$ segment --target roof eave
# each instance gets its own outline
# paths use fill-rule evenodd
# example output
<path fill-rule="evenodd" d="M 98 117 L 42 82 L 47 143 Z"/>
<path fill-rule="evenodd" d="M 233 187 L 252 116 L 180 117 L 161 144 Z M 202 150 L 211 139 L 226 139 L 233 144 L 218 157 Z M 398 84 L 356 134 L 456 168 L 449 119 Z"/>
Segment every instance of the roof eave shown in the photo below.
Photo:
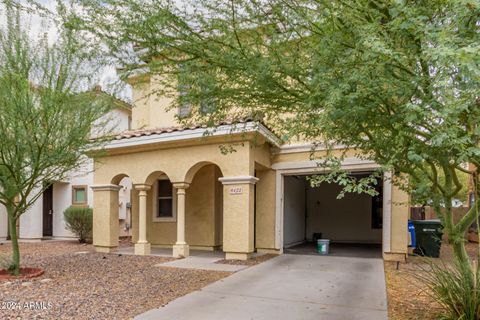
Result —
<path fill-rule="evenodd" d="M 178 141 L 183 141 L 201 138 L 206 136 L 211 137 L 245 133 L 260 133 L 271 145 L 278 147 L 282 144 L 278 137 L 262 124 L 257 122 L 248 122 L 246 123 L 222 125 L 215 128 L 204 128 L 186 129 L 158 134 L 142 135 L 142 136 L 119 139 L 111 141 L 104 146 L 104 150 L 115 150 L 132 147 L 144 146 L 169 142 Z"/>

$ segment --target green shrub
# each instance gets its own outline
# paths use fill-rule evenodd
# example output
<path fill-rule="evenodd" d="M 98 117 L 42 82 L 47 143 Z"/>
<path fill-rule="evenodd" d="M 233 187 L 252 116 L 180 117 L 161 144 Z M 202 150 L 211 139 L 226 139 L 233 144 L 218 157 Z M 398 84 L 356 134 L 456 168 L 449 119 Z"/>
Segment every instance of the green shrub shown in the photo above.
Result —
<path fill-rule="evenodd" d="M 439 317 L 439 319 L 450 320 L 476 320 L 480 319 L 480 269 L 476 261 L 471 264 L 462 264 L 457 262 L 453 264 L 440 264 L 430 263 L 430 267 L 423 278 L 429 290 L 429 293 L 435 301 L 439 303 L 445 313 Z"/>
<path fill-rule="evenodd" d="M 84 243 L 91 240 L 92 235 L 93 219 L 93 212 L 92 208 L 88 207 L 79 207 L 71 206 L 64 211 L 64 215 L 66 224 L 66 228 L 75 234 L 79 239 L 79 243 Z"/>

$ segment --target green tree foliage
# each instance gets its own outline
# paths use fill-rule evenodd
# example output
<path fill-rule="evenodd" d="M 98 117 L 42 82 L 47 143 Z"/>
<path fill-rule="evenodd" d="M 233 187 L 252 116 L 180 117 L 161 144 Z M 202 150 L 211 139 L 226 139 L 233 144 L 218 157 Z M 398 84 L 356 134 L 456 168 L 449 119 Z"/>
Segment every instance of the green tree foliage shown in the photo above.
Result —
<path fill-rule="evenodd" d="M 142 73 L 161 75 L 162 88 L 153 94 L 176 96 L 174 107 L 186 103 L 199 107 L 206 100 L 215 106 L 209 113 L 193 112 L 189 119 L 183 120 L 212 124 L 226 117 L 262 116 L 286 140 L 299 137 L 329 148 L 339 143 L 357 152 L 358 157 L 371 160 L 396 173 L 395 183 L 405 189 L 430 198 L 454 247 L 456 259 L 467 263 L 463 234 L 477 217 L 478 202 L 456 225 L 452 220 L 451 202 L 465 186 L 458 175 L 465 173 L 473 177 L 478 191 L 478 171 L 465 169 L 466 162 L 480 167 L 479 135 L 480 111 L 479 81 L 480 77 L 480 4 L 478 0 L 373 1 L 369 0 L 281 0 L 277 1 L 240 0 L 236 1 L 206 0 L 178 2 L 168 1 L 108 0 L 104 1 L 80 1 L 88 8 L 82 17 L 84 27 L 105 41 L 115 58 L 125 66 L 124 78 Z M 188 84 L 188 90 L 179 96 L 175 95 L 178 81 Z M 442 205 L 446 207 L 445 214 L 439 213 Z M 338 158 L 324 164 L 338 163 Z"/>
<path fill-rule="evenodd" d="M 432 195 L 428 190 L 430 184 L 425 185 L 422 181 L 418 181 L 414 179 L 410 179 L 409 183 L 412 184 L 409 189 L 411 193 L 411 203 L 414 205 L 431 205 L 437 202 L 444 206 L 441 198 L 437 195 Z M 460 191 L 452 198 L 461 201 L 465 206 L 468 205 L 469 194 L 470 192 L 469 187 L 471 187 L 471 174 L 460 170 L 457 174 L 459 182 L 462 186 Z M 440 185 L 445 184 L 445 175 L 442 170 L 436 169 L 439 171 L 438 176 L 438 180 Z"/>
<path fill-rule="evenodd" d="M 49 184 L 66 179 L 72 171 L 83 165 L 87 160 L 85 154 L 91 146 L 100 146 L 102 140 L 92 141 L 90 134 L 93 123 L 102 128 L 102 118 L 108 110 L 109 104 L 97 100 L 94 93 L 78 94 L 89 82 L 95 67 L 95 58 L 90 51 L 91 47 L 85 47 L 81 37 L 69 31 L 60 23 L 56 25 L 58 38 L 54 45 L 50 45 L 46 36 L 33 40 L 26 25 L 27 11 L 18 3 L 10 1 L 1 1 L 0 6 L 0 93 L 0 204 L 6 206 L 12 243 L 13 270 L 15 274 L 19 274 L 20 260 L 16 224 L 21 215 L 38 199 Z M 58 7 L 59 12 L 67 13 L 66 7 Z M 60 15 L 56 15 L 52 21 L 61 22 Z"/>

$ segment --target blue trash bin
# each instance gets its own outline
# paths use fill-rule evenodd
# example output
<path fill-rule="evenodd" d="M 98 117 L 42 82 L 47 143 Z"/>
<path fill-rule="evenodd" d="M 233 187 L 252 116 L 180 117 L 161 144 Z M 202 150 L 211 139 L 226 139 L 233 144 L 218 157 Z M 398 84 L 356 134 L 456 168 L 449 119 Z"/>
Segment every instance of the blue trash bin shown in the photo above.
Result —
<path fill-rule="evenodd" d="M 408 220 L 408 231 L 410 235 L 410 240 L 409 247 L 416 248 L 416 240 L 415 231 L 415 227 L 412 221 L 410 220 Z"/>

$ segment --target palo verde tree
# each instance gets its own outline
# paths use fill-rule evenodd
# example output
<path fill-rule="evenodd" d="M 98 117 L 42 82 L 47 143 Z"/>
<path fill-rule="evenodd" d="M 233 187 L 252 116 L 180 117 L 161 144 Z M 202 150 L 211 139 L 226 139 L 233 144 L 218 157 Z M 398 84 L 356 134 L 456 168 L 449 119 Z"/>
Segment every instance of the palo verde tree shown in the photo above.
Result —
<path fill-rule="evenodd" d="M 253 114 L 260 115 L 286 140 L 296 136 L 330 147 L 339 143 L 356 152 L 358 157 L 373 160 L 400 177 L 393 181 L 406 190 L 433 200 L 433 204 L 453 245 L 456 260 L 467 265 L 469 260 L 465 250 L 464 233 L 478 217 L 478 201 L 459 222 L 453 222 L 451 200 L 467 187 L 458 177 L 461 172 L 471 175 L 478 200 L 478 169 L 468 170 L 467 163 L 480 167 L 479 129 L 480 117 L 480 4 L 478 0 L 373 1 L 369 0 L 346 1 L 342 0 L 208 0 L 190 1 L 86 0 L 81 2 L 87 9 L 82 17 L 84 27 L 103 39 L 113 54 L 125 67 L 125 78 L 143 71 L 157 76 L 161 84 L 153 94 L 175 96 L 174 107 L 187 103 L 199 107 L 186 121 L 212 124 L 226 117 L 242 117 Z M 212 107 L 205 113 L 200 109 L 206 100 Z"/>
<path fill-rule="evenodd" d="M 107 111 L 110 104 L 97 100 L 94 93 L 79 93 L 89 82 L 96 66 L 94 57 L 84 46 L 80 37 L 63 28 L 61 24 L 56 25 L 58 38 L 54 44 L 49 44 L 47 36 L 34 39 L 26 26 L 27 12 L 19 3 L 3 0 L 0 4 L 0 21 L 5 22 L 0 28 L 0 204 L 6 207 L 12 244 L 13 265 L 12 272 L 19 275 L 20 257 L 16 225 L 19 218 L 40 197 L 42 193 L 51 183 L 68 178 L 69 173 L 87 161 L 85 154 L 89 147 L 102 143 L 101 141 L 91 141 L 90 133 L 93 124 L 102 125 L 102 118 Z M 59 10 L 67 9 L 59 6 Z"/>

